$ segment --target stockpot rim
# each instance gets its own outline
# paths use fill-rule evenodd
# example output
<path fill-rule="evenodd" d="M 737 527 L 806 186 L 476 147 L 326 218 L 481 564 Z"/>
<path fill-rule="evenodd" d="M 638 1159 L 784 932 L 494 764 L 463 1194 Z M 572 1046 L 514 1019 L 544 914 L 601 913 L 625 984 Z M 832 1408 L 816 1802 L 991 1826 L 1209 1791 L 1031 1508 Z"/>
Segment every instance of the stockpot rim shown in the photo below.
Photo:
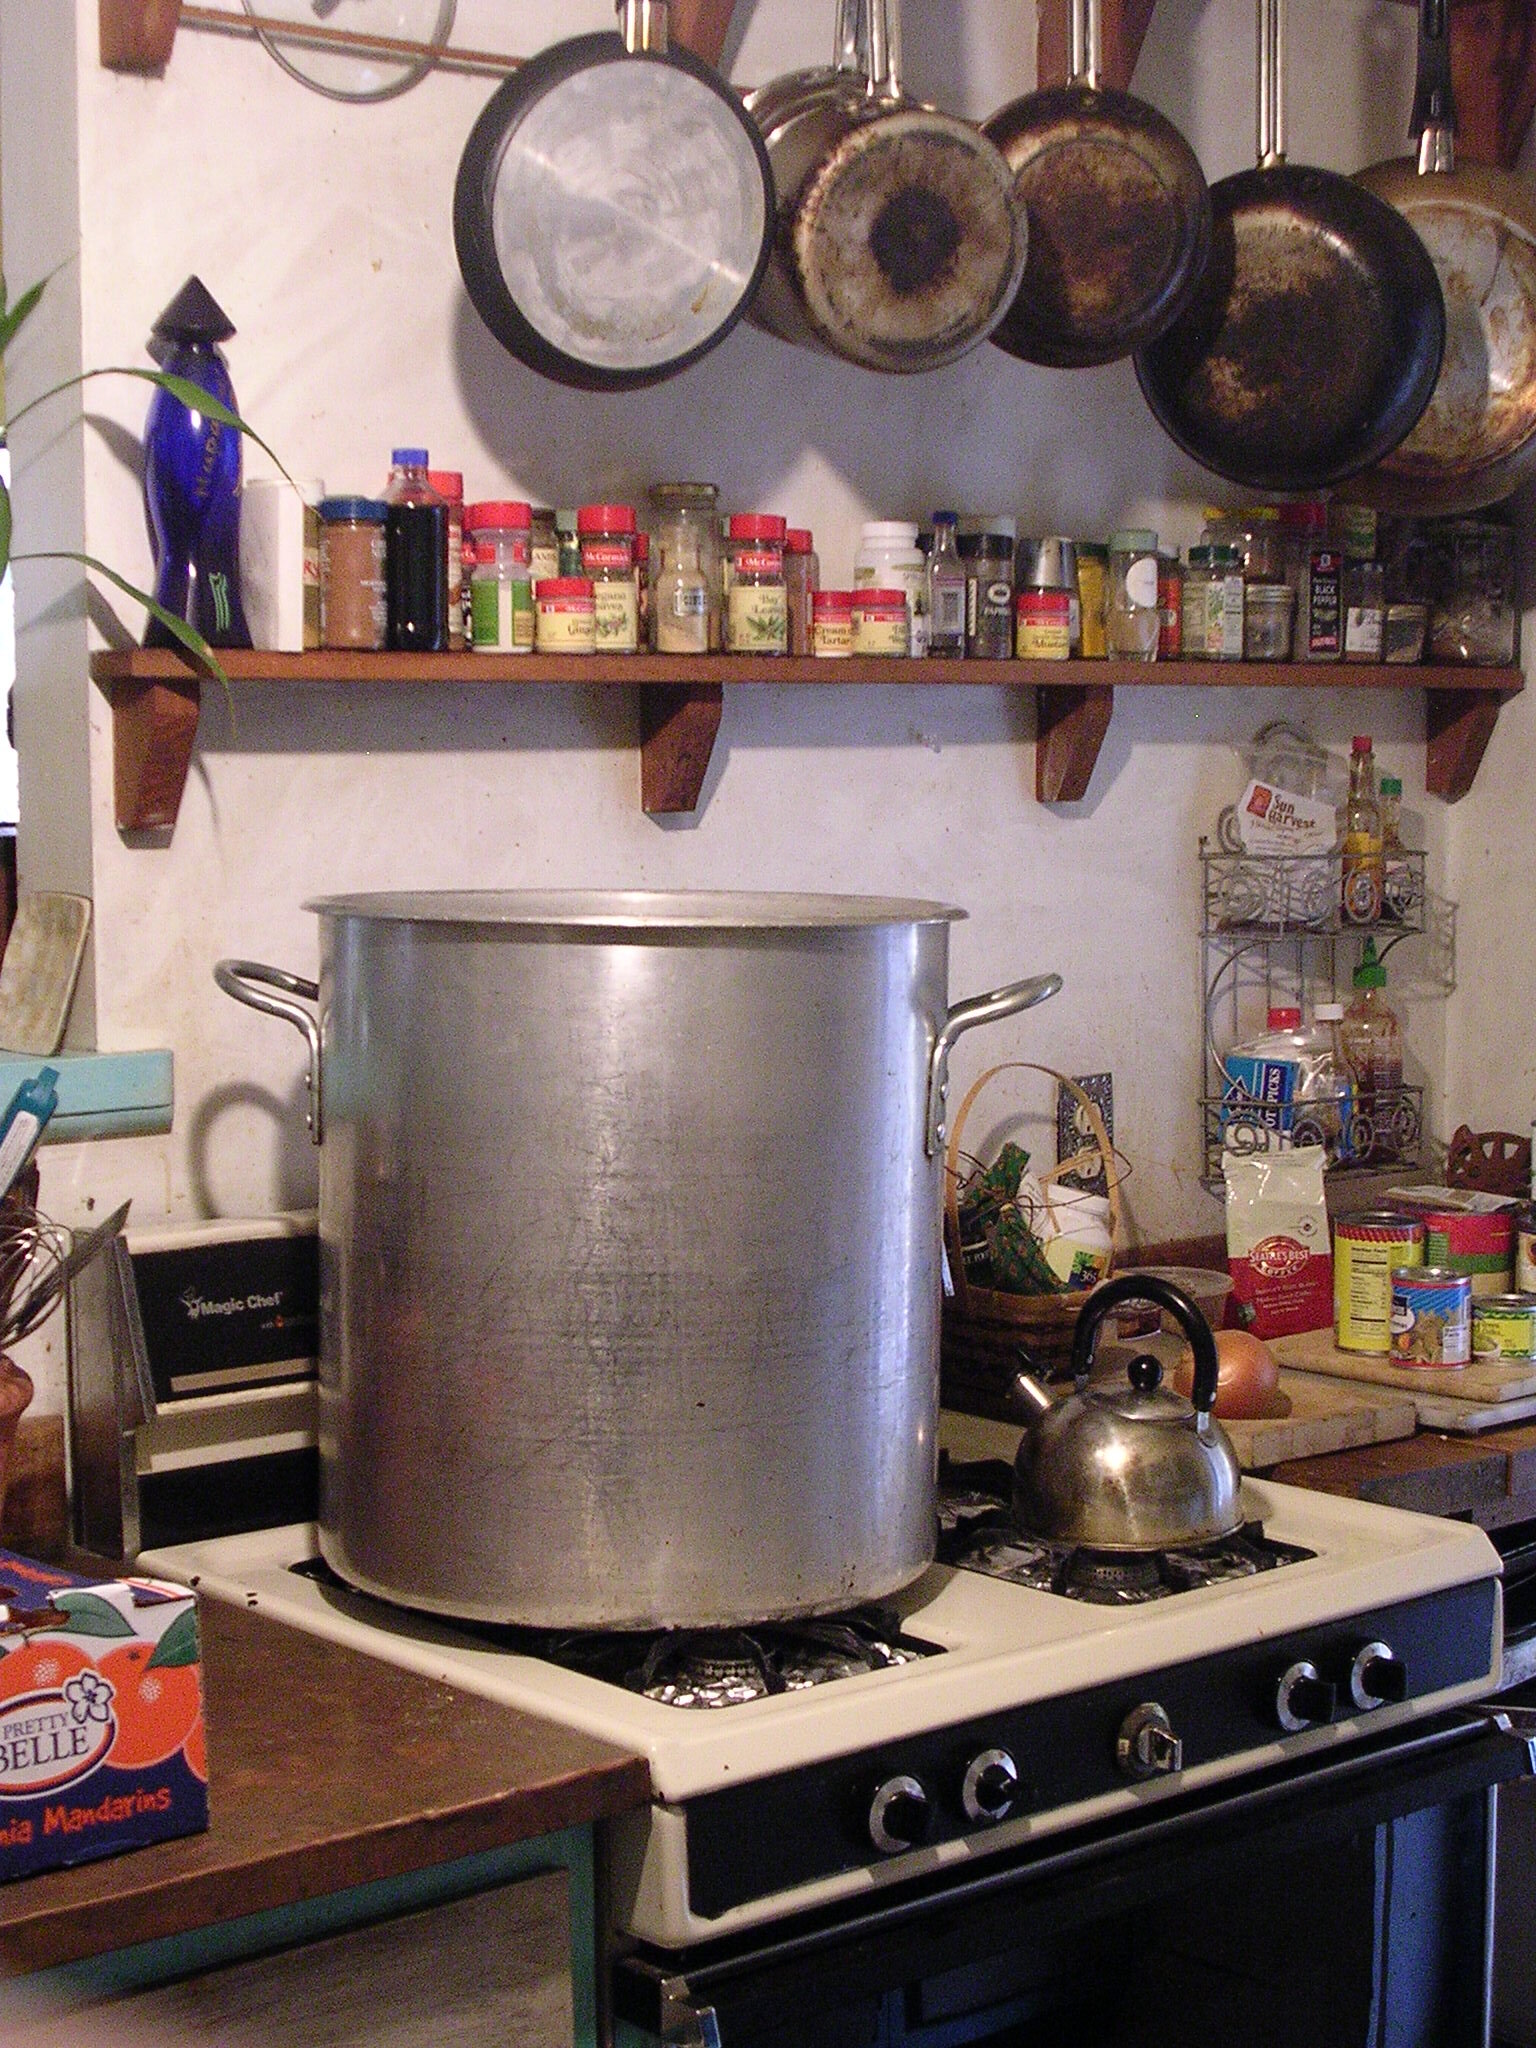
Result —
<path fill-rule="evenodd" d="M 496 928 L 513 937 L 594 937 L 610 933 L 641 937 L 660 932 L 766 936 L 957 922 L 968 917 L 964 909 L 932 900 L 835 894 L 735 891 L 586 890 L 526 891 L 465 890 L 363 892 L 314 898 L 302 907 L 326 919 L 355 919 L 382 924 Z"/>

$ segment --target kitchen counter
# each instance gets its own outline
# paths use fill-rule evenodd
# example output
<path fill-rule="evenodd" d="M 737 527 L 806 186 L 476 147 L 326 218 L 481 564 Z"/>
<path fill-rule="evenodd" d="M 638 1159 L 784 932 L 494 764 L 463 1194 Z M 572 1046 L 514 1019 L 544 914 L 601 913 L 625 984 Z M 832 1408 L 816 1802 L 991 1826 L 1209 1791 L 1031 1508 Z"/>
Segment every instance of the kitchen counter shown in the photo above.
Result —
<path fill-rule="evenodd" d="M 366 1657 L 219 1601 L 200 1604 L 208 1725 L 212 1825 L 206 1833 L 0 1886 L 0 1976 L 34 1972 L 381 1881 L 586 1824 L 640 1806 L 649 1794 L 644 1761 L 606 1744 Z"/>

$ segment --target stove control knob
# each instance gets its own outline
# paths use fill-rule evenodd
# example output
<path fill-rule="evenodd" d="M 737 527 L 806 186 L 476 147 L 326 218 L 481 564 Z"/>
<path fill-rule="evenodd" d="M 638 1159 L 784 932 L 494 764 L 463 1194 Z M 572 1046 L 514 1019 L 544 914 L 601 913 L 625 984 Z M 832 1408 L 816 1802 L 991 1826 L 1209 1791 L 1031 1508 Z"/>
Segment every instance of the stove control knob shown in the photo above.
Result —
<path fill-rule="evenodd" d="M 1022 1790 L 1020 1772 L 1014 1759 L 1006 1750 L 991 1747 L 973 1758 L 966 1769 L 961 1790 L 961 1803 L 967 1818 L 974 1823 L 987 1825 L 1000 1823 L 1012 1815 L 1020 1803 Z"/>
<path fill-rule="evenodd" d="M 1394 1655 L 1386 1643 L 1376 1640 L 1360 1649 L 1354 1659 L 1349 1678 L 1350 1697 L 1357 1708 L 1367 1710 L 1389 1703 L 1402 1703 L 1408 1697 L 1408 1677 L 1406 1665 Z"/>
<path fill-rule="evenodd" d="M 1338 1703 L 1338 1689 L 1323 1678 L 1313 1662 L 1302 1660 L 1289 1666 L 1279 1680 L 1276 1691 L 1275 1710 L 1280 1727 L 1289 1734 L 1329 1723 L 1333 1719 Z"/>
<path fill-rule="evenodd" d="M 1176 1774 L 1183 1768 L 1183 1748 L 1181 1739 L 1176 1735 L 1165 1709 L 1154 1701 L 1139 1704 L 1125 1719 L 1118 1732 L 1116 1746 L 1116 1763 L 1123 1775 L 1136 1781 Z"/>
<path fill-rule="evenodd" d="M 869 1809 L 868 1832 L 875 1847 L 885 1854 L 895 1855 L 920 1846 L 928 1835 L 931 1813 L 929 1795 L 919 1780 L 903 1773 L 885 1781 L 876 1790 Z"/>

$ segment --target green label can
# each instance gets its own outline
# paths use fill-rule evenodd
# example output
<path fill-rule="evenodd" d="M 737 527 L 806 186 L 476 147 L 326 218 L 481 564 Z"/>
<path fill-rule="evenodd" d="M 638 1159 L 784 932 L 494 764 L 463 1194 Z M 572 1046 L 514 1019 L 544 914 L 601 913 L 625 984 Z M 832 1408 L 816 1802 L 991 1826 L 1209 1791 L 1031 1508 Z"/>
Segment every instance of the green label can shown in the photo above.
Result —
<path fill-rule="evenodd" d="M 1475 1358 L 1485 1360 L 1515 1359 L 1530 1360 L 1536 1357 L 1536 1294 L 1511 1294 L 1474 1299 L 1472 1307 L 1472 1351 Z"/>
<path fill-rule="evenodd" d="M 1420 1220 L 1396 1211 L 1375 1211 L 1337 1220 L 1334 1233 L 1334 1279 L 1335 1341 L 1341 1350 L 1385 1355 L 1391 1348 L 1392 1272 L 1423 1264 L 1425 1232 Z"/>

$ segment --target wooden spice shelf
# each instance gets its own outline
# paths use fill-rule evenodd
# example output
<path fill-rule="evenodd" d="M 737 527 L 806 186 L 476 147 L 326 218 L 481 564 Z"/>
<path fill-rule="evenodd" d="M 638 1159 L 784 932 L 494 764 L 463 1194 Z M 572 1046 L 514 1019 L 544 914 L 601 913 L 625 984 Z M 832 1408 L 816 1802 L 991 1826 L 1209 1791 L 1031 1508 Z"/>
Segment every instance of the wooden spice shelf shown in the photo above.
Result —
<path fill-rule="evenodd" d="M 1426 788 L 1452 803 L 1470 790 L 1503 703 L 1525 687 L 1521 669 L 1347 664 L 1049 662 L 874 658 L 827 660 L 754 656 L 572 656 L 315 652 L 301 654 L 224 650 L 218 658 L 231 682 L 271 685 L 630 686 L 641 692 L 641 805 L 650 814 L 690 812 L 697 807 L 720 723 L 725 685 L 832 686 L 993 686 L 1034 690 L 1037 710 L 1036 795 L 1041 802 L 1072 802 L 1084 798 L 1111 719 L 1116 688 L 1156 686 L 1422 690 L 1425 696 Z M 94 653 L 90 671 L 113 705 L 115 816 L 120 832 L 174 828 L 194 745 L 206 672 L 175 650 L 138 649 Z"/>

